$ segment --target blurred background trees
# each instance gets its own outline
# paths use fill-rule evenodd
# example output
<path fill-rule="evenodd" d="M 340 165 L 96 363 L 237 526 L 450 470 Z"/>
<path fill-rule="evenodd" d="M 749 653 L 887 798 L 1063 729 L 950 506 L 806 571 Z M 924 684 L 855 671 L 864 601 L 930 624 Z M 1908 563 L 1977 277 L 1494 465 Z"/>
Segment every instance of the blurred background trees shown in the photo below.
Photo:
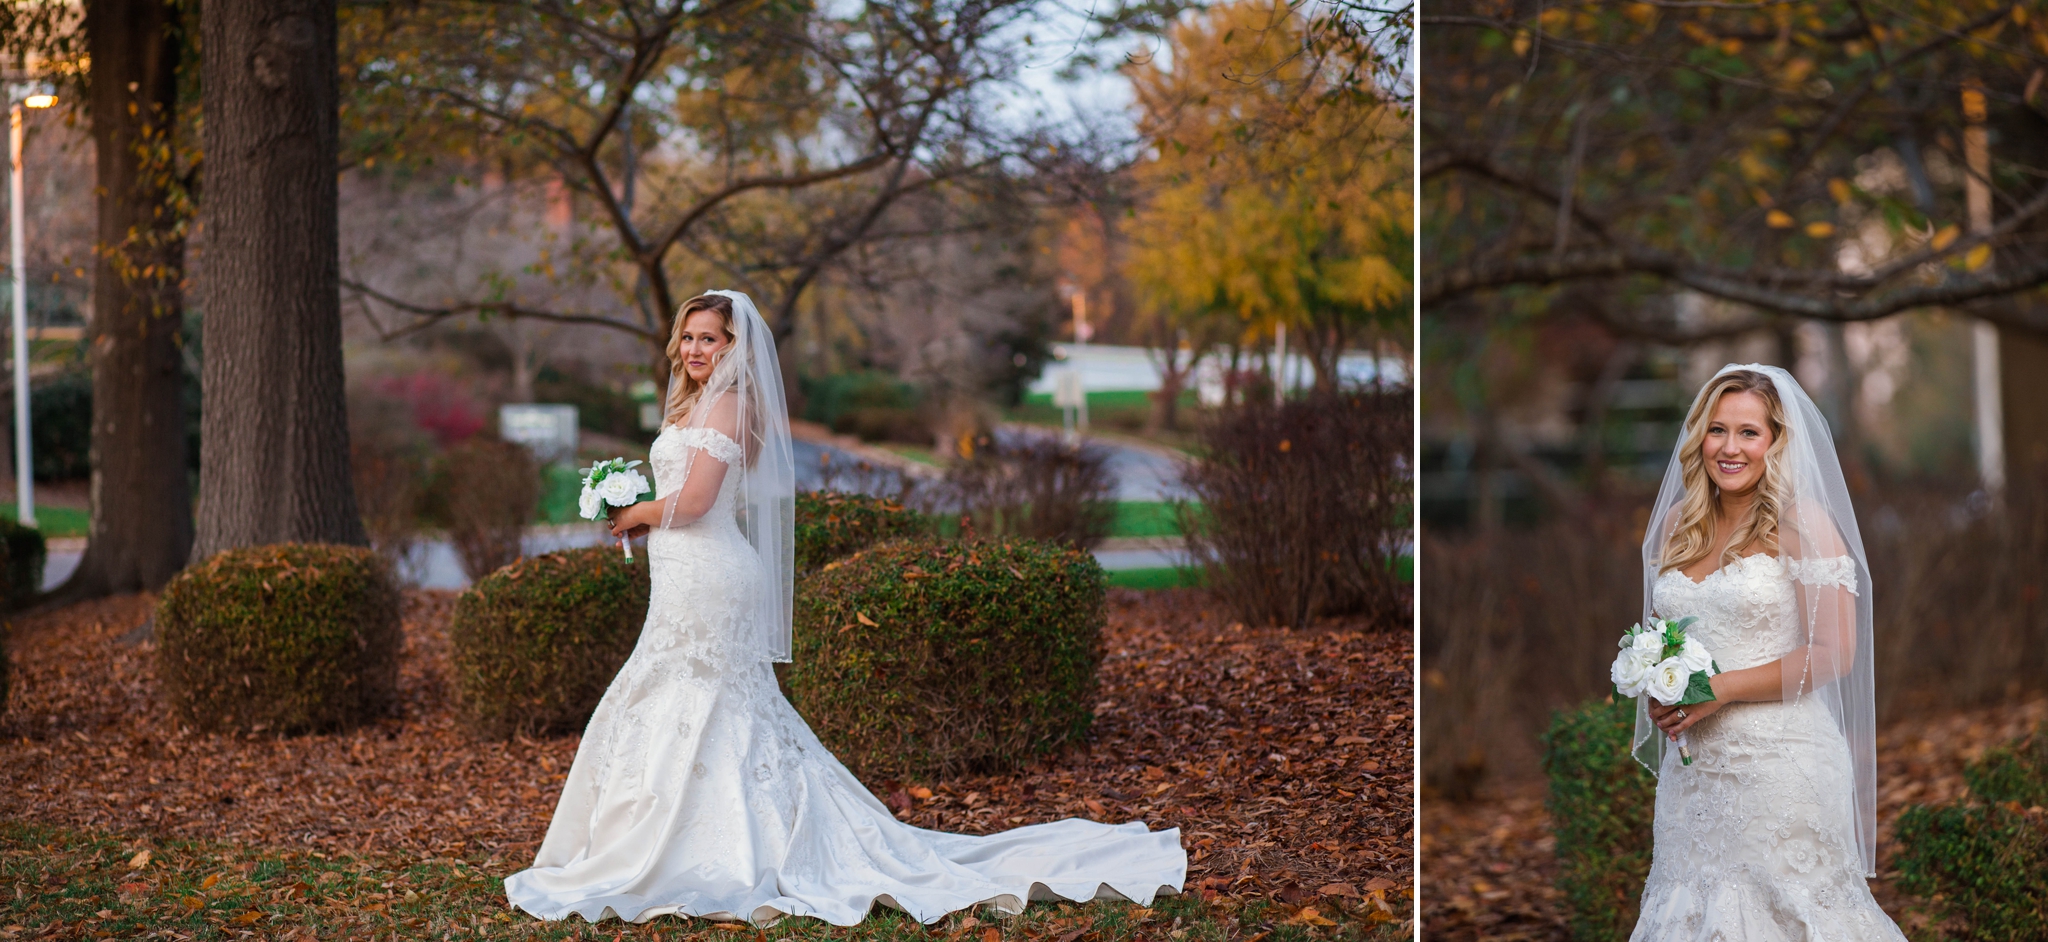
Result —
<path fill-rule="evenodd" d="M 350 468 L 361 527 L 327 528 L 325 539 L 368 540 L 397 558 L 450 518 L 445 455 L 473 437 L 499 438 L 499 406 L 560 402 L 577 408 L 582 451 L 639 455 L 654 431 L 645 423 L 663 384 L 670 313 L 689 294 L 724 286 L 752 293 L 778 334 L 799 427 L 912 475 L 971 459 L 976 442 L 1059 424 L 1054 374 L 1084 377 L 1092 427 L 1146 439 L 1127 442 L 1109 467 L 1194 446 L 1190 417 L 1255 396 L 1406 382 L 1410 373 L 1409 77 L 1413 9 L 1359 3 L 1121 4 L 1087 15 L 1034 0 L 948 0 L 938 4 L 341 2 L 334 10 L 337 126 L 333 195 Z M 205 352 L 238 348 L 226 278 L 210 281 L 206 259 L 235 254 L 225 228 L 192 224 L 250 194 L 207 187 L 243 159 L 276 164 L 283 153 L 241 153 L 208 161 L 200 119 L 231 88 L 208 88 L 197 39 L 201 12 L 185 4 L 146 5 L 155 18 L 116 18 L 165 54 L 149 61 L 115 52 L 88 60 L 84 21 L 64 4 L 15 5 L 0 28 L 76 95 L 31 131 L 31 216 L 125 193 L 133 220 L 118 234 L 36 218 L 31 253 L 48 253 L 30 295 L 32 324 L 65 311 L 77 333 L 35 334 L 39 456 L 73 456 L 44 484 L 55 536 L 95 535 L 93 554 L 152 545 L 120 527 L 186 535 L 191 509 L 169 499 L 120 515 L 98 510 L 83 478 L 130 460 L 192 493 L 200 455 L 262 457 L 237 431 L 275 438 L 254 413 L 201 435 L 201 386 L 267 416 L 294 397 L 200 382 Z M 96 305 L 147 294 L 176 324 L 173 379 L 90 375 Z M 115 127 L 85 105 L 92 72 L 152 64 L 136 115 L 158 117 L 126 152 L 147 172 L 148 191 L 107 187 L 116 165 L 82 147 L 83 131 Z M 67 431 L 66 412 L 176 402 L 183 455 Z M 1117 492 L 1112 539 L 1173 519 L 1160 495 Z M 567 464 L 542 467 L 538 506 L 525 522 L 569 520 Z M 159 584 L 167 571 L 116 578 L 78 569 L 82 595 Z M 210 491 L 204 503 L 264 517 L 260 503 Z M 316 266 L 270 262 L 277 279 L 320 280 Z M 336 423 L 297 422 L 337 444 Z"/>
<path fill-rule="evenodd" d="M 2035 510 L 2048 495 L 2048 371 L 2048 193 L 2038 169 L 2048 134 L 2048 24 L 2033 4 L 1796 2 L 1762 5 L 1627 3 L 1520 4 L 1456 0 L 1429 6 L 1423 18 L 1429 104 L 1420 121 L 1423 192 L 1422 511 L 1438 592 L 1424 609 L 1425 771 L 1440 795 L 1467 796 L 1482 783 L 1531 776 L 1544 712 L 1604 692 L 1605 649 L 1638 614 L 1642 522 L 1692 393 L 1724 362 L 1765 361 L 1792 369 L 1830 418 L 1876 568 L 1881 712 L 1978 702 L 2038 686 L 2037 660 L 1958 663 L 1966 622 L 1976 651 L 2041 651 L 2048 625 L 2027 599 L 2038 581 L 1999 562 L 2039 552 Z"/>

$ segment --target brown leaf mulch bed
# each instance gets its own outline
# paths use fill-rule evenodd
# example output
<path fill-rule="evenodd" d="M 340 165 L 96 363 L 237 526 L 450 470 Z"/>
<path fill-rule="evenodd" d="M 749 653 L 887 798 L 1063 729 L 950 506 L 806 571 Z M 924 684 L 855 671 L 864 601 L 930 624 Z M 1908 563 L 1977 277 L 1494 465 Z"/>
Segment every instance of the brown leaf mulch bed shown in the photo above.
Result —
<path fill-rule="evenodd" d="M 1552 888 L 1556 865 L 1541 781 L 1500 784 L 1484 799 L 1466 803 L 1430 802 L 1423 812 L 1420 916 L 1427 940 L 1558 941 L 1568 939 L 1557 893 Z M 1908 805 L 1945 803 L 1965 796 L 1962 767 L 1991 747 L 2016 738 L 2048 720 L 2048 699 L 2033 699 L 2018 704 L 1933 715 L 1890 724 L 1878 737 L 1880 857 L 1878 877 L 1871 882 L 1874 896 L 1910 934 L 1928 922 L 1917 901 L 1898 890 L 1888 859 L 1890 825 Z"/>
<path fill-rule="evenodd" d="M 979 833 L 1075 815 L 1180 828 L 1191 857 L 1189 889 L 1205 896 L 1266 897 L 1297 907 L 1406 897 L 1412 871 L 1412 650 L 1407 632 L 1377 633 L 1340 623 L 1305 632 L 1232 626 L 1199 592 L 1114 592 L 1094 740 L 1020 773 L 915 783 L 869 783 L 903 818 L 921 826 Z M 10 628 L 14 689 L 0 728 L 0 819 L 124 834 L 217 840 L 355 854 L 488 858 L 487 868 L 505 874 L 526 864 L 541 838 L 576 747 L 574 737 L 482 743 L 465 735 L 454 717 L 446 676 L 453 593 L 408 593 L 400 715 L 349 733 L 298 737 L 202 735 L 180 729 L 161 708 L 145 623 L 154 599 L 131 595 L 17 617 Z"/>

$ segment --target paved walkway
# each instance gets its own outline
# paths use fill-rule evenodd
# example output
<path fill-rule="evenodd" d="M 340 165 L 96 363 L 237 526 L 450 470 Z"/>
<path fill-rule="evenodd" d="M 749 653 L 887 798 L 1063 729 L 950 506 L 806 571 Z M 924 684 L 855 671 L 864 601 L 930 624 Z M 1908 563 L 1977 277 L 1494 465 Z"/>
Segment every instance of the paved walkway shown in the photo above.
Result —
<path fill-rule="evenodd" d="M 829 484 L 837 489 L 876 494 L 900 494 L 904 476 L 926 483 L 938 479 L 940 472 L 935 468 L 815 426 L 792 429 L 798 489 L 816 489 Z M 1125 501 L 1165 501 L 1182 495 L 1178 480 L 1181 457 L 1169 449 L 1117 438 L 1091 436 L 1089 440 L 1109 452 L 1109 468 L 1118 480 L 1116 498 Z M 1187 564 L 1174 539 L 1111 539 L 1094 551 L 1099 562 L 1108 570 L 1164 568 Z M 418 546 L 403 575 L 424 588 L 460 589 L 469 585 L 451 545 L 436 541 Z M 597 523 L 533 527 L 525 541 L 526 552 L 531 556 L 560 549 L 594 545 L 606 538 Z M 53 541 L 45 569 L 44 590 L 58 586 L 76 567 L 83 549 L 82 540 Z M 1038 426 L 1007 424 L 997 434 L 1035 437 L 1057 435 L 1059 431 Z"/>

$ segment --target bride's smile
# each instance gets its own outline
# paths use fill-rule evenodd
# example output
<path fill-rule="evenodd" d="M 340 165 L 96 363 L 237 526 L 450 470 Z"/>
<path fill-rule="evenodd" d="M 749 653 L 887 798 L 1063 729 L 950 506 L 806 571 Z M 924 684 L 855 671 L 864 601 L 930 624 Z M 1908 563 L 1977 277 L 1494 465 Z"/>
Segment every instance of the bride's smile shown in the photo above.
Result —
<path fill-rule="evenodd" d="M 1714 484 L 1724 493 L 1741 494 L 1753 489 L 1762 477 L 1765 459 L 1774 439 L 1771 429 L 1768 403 L 1753 391 L 1723 395 L 1714 411 L 1702 445 Z"/>

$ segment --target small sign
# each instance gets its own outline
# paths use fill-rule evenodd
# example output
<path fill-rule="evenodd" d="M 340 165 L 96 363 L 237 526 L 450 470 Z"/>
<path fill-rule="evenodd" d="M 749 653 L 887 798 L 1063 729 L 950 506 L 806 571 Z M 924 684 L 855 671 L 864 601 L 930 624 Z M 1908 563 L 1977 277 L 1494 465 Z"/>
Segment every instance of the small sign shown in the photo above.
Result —
<path fill-rule="evenodd" d="M 1054 406 L 1062 408 L 1077 408 L 1085 405 L 1085 394 L 1080 368 L 1076 365 L 1062 370 L 1058 375 L 1053 396 Z"/>
<path fill-rule="evenodd" d="M 500 408 L 500 435 L 504 440 L 524 445 L 533 451 L 538 460 L 549 463 L 574 459 L 578 442 L 578 409 L 572 404 L 505 404 Z"/>

